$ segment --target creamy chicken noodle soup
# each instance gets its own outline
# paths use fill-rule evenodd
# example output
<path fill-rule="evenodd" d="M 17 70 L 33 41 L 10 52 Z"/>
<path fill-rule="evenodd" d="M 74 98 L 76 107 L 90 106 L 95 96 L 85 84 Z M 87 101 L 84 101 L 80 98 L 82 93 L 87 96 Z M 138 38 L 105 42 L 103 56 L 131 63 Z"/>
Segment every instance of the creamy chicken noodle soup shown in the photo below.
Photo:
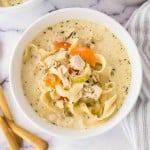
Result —
<path fill-rule="evenodd" d="M 17 5 L 21 4 L 27 1 L 28 0 L 0 0 L 0 7 L 14 6 Z"/>
<path fill-rule="evenodd" d="M 118 38 L 110 31 L 106 27 L 91 22 L 80 20 L 69 20 L 62 22 L 60 22 L 47 28 L 34 39 L 26 48 L 23 56 L 22 71 L 22 79 L 24 94 L 36 113 L 48 122 L 59 126 L 67 128 L 82 129 L 97 126 L 109 120 L 120 108 L 128 92 L 131 78 L 131 65 L 126 50 Z"/>

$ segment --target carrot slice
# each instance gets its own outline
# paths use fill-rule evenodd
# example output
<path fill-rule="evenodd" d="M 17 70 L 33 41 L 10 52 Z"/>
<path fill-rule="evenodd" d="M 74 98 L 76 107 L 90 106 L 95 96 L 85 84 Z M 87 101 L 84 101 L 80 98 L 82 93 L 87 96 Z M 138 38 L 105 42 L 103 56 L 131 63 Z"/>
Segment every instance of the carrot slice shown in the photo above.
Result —
<path fill-rule="evenodd" d="M 45 80 L 45 84 L 47 87 L 51 87 L 52 86 L 51 81 L 52 80 L 49 79 Z"/>
<path fill-rule="evenodd" d="M 61 48 L 67 49 L 72 45 L 70 43 L 66 42 L 60 42 L 55 45 L 55 50 L 59 51 Z"/>
<path fill-rule="evenodd" d="M 45 79 L 45 85 L 48 87 L 55 87 L 55 85 L 60 84 L 60 79 L 56 76 L 51 74 L 49 77 L 50 78 Z"/>
<path fill-rule="evenodd" d="M 74 48 L 70 51 L 70 55 L 80 55 L 81 58 L 88 63 L 93 67 L 95 66 L 96 62 L 96 58 L 93 51 L 89 48 L 85 47 L 76 47 Z"/>

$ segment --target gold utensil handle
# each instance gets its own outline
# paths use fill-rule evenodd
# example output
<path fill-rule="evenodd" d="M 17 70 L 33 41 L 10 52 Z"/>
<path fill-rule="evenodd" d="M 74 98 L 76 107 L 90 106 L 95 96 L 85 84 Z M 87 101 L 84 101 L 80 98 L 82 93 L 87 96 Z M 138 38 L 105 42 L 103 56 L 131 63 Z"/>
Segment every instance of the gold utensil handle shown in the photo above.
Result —
<path fill-rule="evenodd" d="M 13 117 L 11 113 L 8 105 L 5 97 L 1 86 L 0 87 L 0 109 L 1 107 L 3 114 L 4 112 L 5 117 L 9 119 L 9 120 L 13 120 Z"/>
<path fill-rule="evenodd" d="M 3 113 L 6 118 L 13 121 L 13 117 L 10 111 L 8 104 L 4 95 L 2 87 L 0 85 L 0 107 Z M 22 145 L 22 139 L 18 137 L 18 136 L 14 134 L 14 139 L 15 137 L 17 141 L 20 146 Z M 12 133 L 13 135 L 13 132 Z"/>
<path fill-rule="evenodd" d="M 47 150 L 48 148 L 48 143 L 39 137 L 33 134 L 28 131 L 17 125 L 13 122 L 9 120 L 7 120 L 7 121 L 9 125 L 13 131 L 15 133 L 22 138 L 32 145 L 39 150 Z"/>
<path fill-rule="evenodd" d="M 2 130 L 6 139 L 7 139 L 8 145 L 9 143 L 10 150 L 19 150 L 20 149 L 18 144 L 16 140 L 15 141 L 14 137 L 9 130 L 9 128 L 7 124 L 3 118 L 1 116 L 0 119 L 0 127 Z"/>

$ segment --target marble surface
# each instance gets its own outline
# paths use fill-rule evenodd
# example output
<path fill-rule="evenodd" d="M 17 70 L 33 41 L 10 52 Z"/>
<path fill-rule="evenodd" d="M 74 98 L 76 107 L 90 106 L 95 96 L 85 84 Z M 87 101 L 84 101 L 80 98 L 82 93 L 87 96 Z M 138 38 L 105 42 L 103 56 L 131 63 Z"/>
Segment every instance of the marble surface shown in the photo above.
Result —
<path fill-rule="evenodd" d="M 0 14 L 0 83 L 3 87 L 8 100 L 9 105 L 17 123 L 29 130 L 37 134 L 45 139 L 49 142 L 50 148 L 48 149 L 55 150 L 84 150 L 82 149 L 91 150 L 97 150 L 101 149 L 106 150 L 112 150 L 112 148 L 115 150 L 133 150 L 131 143 L 127 140 L 123 131 L 120 124 L 110 131 L 100 136 L 95 137 L 87 140 L 73 141 L 68 141 L 63 139 L 59 139 L 55 137 L 52 137 L 41 132 L 27 119 L 15 103 L 10 92 L 9 81 L 9 65 L 15 44 L 25 29 L 34 21 L 40 17 L 55 10 L 67 7 L 87 7 L 101 11 L 113 17 L 119 22 L 124 25 L 127 21 L 135 9 L 137 9 L 141 4 L 129 6 L 122 5 L 113 1 L 107 0 L 67 0 L 43 0 L 43 2 L 37 5 L 32 8 L 20 13 L 13 13 L 9 14 L 3 13 Z M 0 134 L 0 150 L 7 150 L 9 149 L 7 145 L 4 137 L 1 131 Z M 35 149 L 25 142 L 23 150 L 30 150 Z"/>

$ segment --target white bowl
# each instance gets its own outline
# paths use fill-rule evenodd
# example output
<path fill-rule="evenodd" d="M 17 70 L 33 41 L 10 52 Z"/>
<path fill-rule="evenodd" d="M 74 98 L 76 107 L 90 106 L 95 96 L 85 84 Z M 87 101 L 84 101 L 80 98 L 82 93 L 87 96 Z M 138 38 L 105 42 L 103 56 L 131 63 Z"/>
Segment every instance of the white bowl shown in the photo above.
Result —
<path fill-rule="evenodd" d="M 38 3 L 44 0 L 27 0 L 27 1 L 21 4 L 15 6 L 1 7 L 0 8 L 0 13 L 15 13 L 24 11 L 24 10 L 32 7 Z"/>
<path fill-rule="evenodd" d="M 142 72 L 141 63 L 139 55 L 137 48 L 132 39 L 125 29 L 118 23 L 108 16 L 100 12 L 84 8 L 69 8 L 65 9 L 62 9 L 51 13 L 39 19 L 30 26 L 23 34 L 18 42 L 16 47 L 11 61 L 10 70 L 10 76 L 11 90 L 13 94 L 15 100 L 21 109 L 25 114 L 35 125 L 39 127 L 39 129 L 51 135 L 63 137 L 67 137 L 73 139 L 77 139 L 86 138 L 101 134 L 111 129 L 115 126 L 130 112 L 134 105 L 137 100 L 139 93 L 141 85 L 142 77 Z M 49 124 L 44 121 L 34 112 L 32 108 L 29 104 L 24 94 L 21 81 L 21 72 L 22 56 L 25 48 L 37 35 L 39 33 L 49 26 L 64 20 L 68 20 L 70 19 L 79 19 L 86 20 L 100 24 L 104 25 L 112 31 L 121 41 L 125 47 L 128 53 L 131 64 L 132 69 L 132 74 L 131 85 L 129 89 L 129 92 L 122 106 L 118 112 L 111 120 L 104 124 L 94 128 L 90 129 L 83 130 L 79 130 L 67 129 L 56 126 Z"/>

